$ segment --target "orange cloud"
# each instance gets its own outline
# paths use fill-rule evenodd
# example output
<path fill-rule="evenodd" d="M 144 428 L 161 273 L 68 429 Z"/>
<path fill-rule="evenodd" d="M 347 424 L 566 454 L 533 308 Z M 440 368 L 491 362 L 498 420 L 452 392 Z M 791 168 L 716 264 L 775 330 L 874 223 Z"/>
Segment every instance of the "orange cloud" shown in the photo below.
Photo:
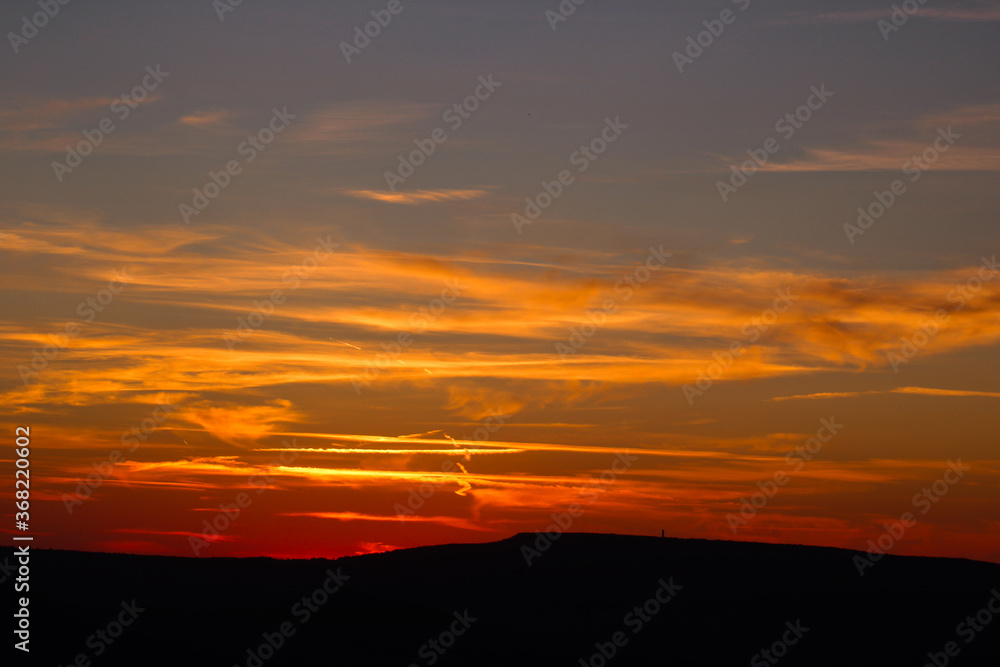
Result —
<path fill-rule="evenodd" d="M 282 516 L 319 518 L 341 521 L 399 522 L 401 518 L 395 515 L 376 515 L 353 512 L 302 512 L 298 513 L 286 513 Z M 404 521 L 418 523 L 431 523 L 449 526 L 466 530 L 477 531 L 491 531 L 492 529 L 478 524 L 469 520 L 457 517 L 439 516 L 404 515 Z"/>
<path fill-rule="evenodd" d="M 202 129 L 209 127 L 218 126 L 223 124 L 229 119 L 230 115 L 228 111 L 216 109 L 199 111 L 182 116 L 178 121 L 180 124 Z"/>
<path fill-rule="evenodd" d="M 491 409 L 511 410 L 568 404 L 602 392 L 601 383 L 679 385 L 695 381 L 717 353 L 736 340 L 745 350 L 721 380 L 737 380 L 886 366 L 890 354 L 938 309 L 950 315 L 917 358 L 1000 341 L 1000 280 L 987 280 L 956 310 L 951 299 L 978 268 L 911 275 L 832 276 L 813 271 L 772 270 L 728 264 L 688 268 L 663 267 L 626 302 L 615 284 L 634 264 L 585 261 L 586 270 L 550 269 L 542 282 L 537 270 L 481 258 L 470 261 L 351 248 L 331 254 L 294 288 L 290 273 L 309 252 L 284 246 L 235 248 L 213 260 L 218 282 L 200 279 L 201 254 L 185 252 L 189 243 L 229 243 L 220 234 L 151 232 L 148 238 L 96 233 L 87 238 L 84 227 L 77 233 L 52 234 L 47 246 L 33 246 L 35 252 L 58 254 L 80 239 L 108 262 L 85 265 L 72 282 L 79 293 L 95 293 L 108 283 L 108 268 L 127 259 L 128 286 L 109 308 L 118 313 L 140 305 L 198 312 L 200 322 L 212 318 L 229 328 L 158 328 L 135 323 L 92 322 L 40 376 L 36 385 L 0 392 L 0 403 L 98 404 L 107 393 L 149 393 L 148 377 L 156 377 L 159 391 L 192 393 L 305 383 L 349 383 L 365 378 L 378 363 L 373 385 L 419 384 L 451 379 L 450 409 L 480 419 Z M 232 408 L 184 412 L 181 418 L 245 444 L 274 431 L 282 408 Z M 0 356 L 15 369 L 66 322 L 21 322 L 0 327 L 0 339 L 9 343 Z M 274 288 L 287 296 L 243 345 L 228 349 L 223 339 Z M 577 351 L 563 355 L 557 350 L 611 297 L 617 307 Z M 760 319 L 775 300 L 775 290 L 794 286 L 795 303 L 769 324 Z M 533 383 L 529 392 L 485 390 L 479 383 L 484 378 Z M 20 239 L 42 239 L 31 226 L 18 230 Z M 434 301 L 449 290 L 458 292 L 447 307 Z M 409 334 L 408 345 L 389 355 L 401 333 Z M 498 341 L 487 349 L 473 343 L 479 336 Z M 337 326 L 336 337 L 308 333 Z M 143 255 L 134 254 L 144 241 L 155 245 Z M 52 289 L 33 281 L 32 289 Z"/>
<path fill-rule="evenodd" d="M 947 171 L 1000 171 L 1000 149 L 970 133 L 982 132 L 993 133 L 1000 129 L 1000 104 L 956 106 L 945 111 L 921 116 L 910 120 L 903 125 L 907 137 L 892 140 L 881 138 L 886 133 L 881 126 L 867 136 L 863 132 L 855 143 L 843 146 L 802 147 L 802 155 L 788 161 L 770 161 L 758 168 L 762 171 L 779 172 L 900 171 L 906 163 L 914 168 L 913 158 L 921 156 L 937 142 L 944 150 L 934 150 L 934 161 L 921 163 L 934 170 Z M 952 128 L 957 136 L 951 145 L 941 144 L 937 133 L 939 128 Z M 728 169 L 730 165 L 745 160 L 745 156 L 720 156 L 720 162 Z M 892 129 L 898 132 L 900 123 L 896 121 Z"/>
<path fill-rule="evenodd" d="M 475 189 L 459 190 L 418 190 L 410 192 L 399 192 L 368 190 L 345 190 L 344 193 L 354 197 L 368 199 L 397 204 L 418 204 L 431 202 L 468 200 L 485 196 L 488 191 Z"/>
<path fill-rule="evenodd" d="M 913 394 L 929 396 L 968 397 L 981 397 L 1000 398 L 1000 392 L 995 392 L 960 390 L 954 390 L 918 387 L 901 387 L 888 390 L 872 390 L 848 392 L 825 392 L 790 396 L 774 397 L 768 400 L 777 401 L 804 399 L 820 399 L 854 397 L 866 395 L 885 394 Z"/>
<path fill-rule="evenodd" d="M 278 400 L 272 405 L 224 405 L 203 403 L 184 405 L 176 413 L 174 418 L 199 425 L 206 431 L 224 442 L 241 447 L 247 447 L 276 430 L 278 423 L 294 423 L 304 416 L 294 409 L 289 401 Z"/>

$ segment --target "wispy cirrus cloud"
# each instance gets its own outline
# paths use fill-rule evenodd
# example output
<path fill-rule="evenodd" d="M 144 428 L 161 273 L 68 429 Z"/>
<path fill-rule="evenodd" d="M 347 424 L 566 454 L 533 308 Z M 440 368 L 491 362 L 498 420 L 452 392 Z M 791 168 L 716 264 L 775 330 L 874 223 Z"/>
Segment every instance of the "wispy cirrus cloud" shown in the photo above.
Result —
<path fill-rule="evenodd" d="M 296 517 L 303 517 L 341 521 L 390 522 L 400 522 L 400 517 L 396 515 L 380 515 L 355 512 L 298 512 L 294 513 L 285 513 L 281 516 Z M 411 521 L 415 523 L 432 523 L 459 528 L 464 530 L 493 532 L 495 529 L 477 523 L 467 518 L 448 516 L 415 515 L 405 517 L 405 521 Z"/>
<path fill-rule="evenodd" d="M 64 152 L 68 144 L 80 142 L 82 130 L 92 130 L 102 118 L 110 118 L 118 123 L 112 111 L 112 105 L 118 100 L 106 97 L 53 98 L 22 97 L 0 101 L 0 149 L 10 152 Z M 135 105 L 146 105 L 162 99 L 162 95 L 154 90 L 143 99 L 130 102 Z"/>
<path fill-rule="evenodd" d="M 760 171 L 778 172 L 898 171 L 906 164 L 921 156 L 938 141 L 933 160 L 928 166 L 936 171 L 1000 171 L 1000 145 L 990 139 L 1000 131 L 1000 104 L 980 105 L 964 105 L 907 119 L 894 119 L 892 123 L 878 123 L 853 133 L 852 138 L 837 145 L 803 146 L 800 154 L 790 159 L 777 158 L 759 166 Z M 940 150 L 939 128 L 953 131 L 955 143 Z M 744 155 L 728 155 L 719 157 L 720 164 L 727 167 L 744 159 Z"/>
<path fill-rule="evenodd" d="M 433 202 L 470 200 L 486 196 L 489 192 L 479 189 L 444 189 L 442 190 L 417 190 L 409 192 L 396 192 L 376 190 L 345 190 L 344 193 L 353 197 L 397 204 L 421 204 Z"/>
<path fill-rule="evenodd" d="M 419 448 L 415 449 L 391 448 L 356 448 L 346 447 L 324 448 L 294 447 L 276 447 L 274 448 L 258 448 L 253 450 L 266 452 L 275 451 L 283 451 L 324 454 L 353 455 L 386 455 L 391 456 L 406 455 L 459 456 L 513 454 L 522 453 L 523 449 L 480 447 L 472 448 L 450 449 Z"/>
<path fill-rule="evenodd" d="M 108 109 L 115 99 L 105 97 L 53 98 L 20 97 L 0 101 L 0 133 L 13 132 L 30 132 L 38 130 L 67 129 L 67 122 L 78 115 L 100 109 Z"/>
<path fill-rule="evenodd" d="M 207 110 L 196 111 L 182 116 L 178 121 L 180 124 L 201 129 L 213 128 L 217 128 L 226 124 L 232 115 L 229 111 L 221 109 L 211 109 Z"/>
<path fill-rule="evenodd" d="M 869 395 L 900 394 L 911 394 L 927 396 L 956 397 L 977 397 L 1000 398 L 1000 392 L 995 392 L 968 390 L 960 390 L 918 387 L 901 387 L 887 390 L 873 390 L 842 392 L 824 392 L 787 396 L 771 397 L 770 401 L 780 401 L 810 399 L 850 398 Z"/>
<path fill-rule="evenodd" d="M 934 139 L 931 135 L 926 141 L 873 140 L 861 145 L 845 148 L 804 148 L 802 156 L 788 162 L 774 162 L 762 166 L 760 171 L 777 172 L 828 172 L 851 171 L 899 171 L 908 161 L 921 156 Z M 1000 171 L 1000 148 L 981 146 L 964 146 L 942 154 L 932 167 L 935 171 Z"/>
<path fill-rule="evenodd" d="M 358 100 L 332 103 L 305 113 L 297 120 L 285 139 L 293 145 L 292 150 L 298 154 L 317 155 L 330 155 L 347 154 L 357 150 L 360 144 L 388 146 L 398 143 L 407 144 L 410 131 L 402 129 L 419 121 L 428 119 L 440 111 L 435 105 L 424 103 L 372 100 Z"/>
<path fill-rule="evenodd" d="M 490 410 L 565 405 L 566 391 L 585 399 L 602 381 L 628 385 L 691 383 L 727 341 L 745 339 L 756 317 L 775 300 L 776 290 L 791 286 L 796 300 L 726 374 L 736 380 L 886 366 L 886 355 L 938 308 L 952 309 L 947 295 L 977 272 L 977 267 L 910 274 L 835 275 L 817 270 L 768 268 L 753 262 L 709 261 L 684 267 L 663 266 L 576 354 L 559 356 L 556 347 L 614 292 L 615 284 L 639 260 L 607 254 L 565 252 L 560 262 L 511 262 L 507 256 L 444 257 L 419 253 L 387 252 L 349 244 L 315 268 L 301 289 L 274 310 L 248 344 L 226 350 L 221 337 L 275 288 L 288 289 L 288 270 L 302 262 L 307 250 L 265 237 L 215 230 L 152 229 L 121 233 L 87 221 L 77 226 L 24 224 L 6 227 L 9 243 L 1 250 L 41 263 L 72 254 L 83 257 L 63 281 L 37 282 L 14 272 L 7 283 L 33 293 L 93 293 L 105 286 L 117 267 L 125 267 L 129 286 L 114 302 L 115 321 L 96 320 L 71 346 L 74 364 L 52 363 L 33 388 L 13 388 L 0 397 L 0 404 L 20 400 L 22 405 L 100 403 L 105 392 L 148 394 L 145 378 L 157 376 L 160 392 L 228 392 L 298 383 L 347 384 L 363 375 L 387 342 L 406 331 L 415 342 L 380 372 L 377 382 L 416 384 L 447 378 L 454 384 L 448 408 L 465 415 L 486 416 Z M 1000 280 L 988 280 L 949 320 L 922 354 L 932 355 L 1000 340 Z M 74 314 L 75 298 L 59 322 L 25 319 L 0 328 L 0 357 L 14 369 Z M 235 424 L 261 416 L 254 410 L 184 411 L 184 419 L 236 441 Z M 461 284 L 461 297 L 434 317 L 420 320 L 422 335 L 416 335 L 414 319 L 448 284 Z M 522 396 L 486 391 L 476 384 L 484 378 L 537 383 Z M 245 423 L 244 433 L 263 435 L 274 430 L 278 421 Z M 213 280 L 203 280 L 206 254 L 211 255 Z M 154 327 L 139 312 L 157 313 Z"/>

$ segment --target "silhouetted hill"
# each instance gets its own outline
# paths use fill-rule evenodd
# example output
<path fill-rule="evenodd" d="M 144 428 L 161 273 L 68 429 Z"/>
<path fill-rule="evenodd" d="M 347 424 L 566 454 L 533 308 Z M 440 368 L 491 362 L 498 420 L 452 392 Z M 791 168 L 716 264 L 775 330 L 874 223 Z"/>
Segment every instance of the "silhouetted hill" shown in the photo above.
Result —
<path fill-rule="evenodd" d="M 532 533 L 493 543 L 427 547 L 333 560 L 199 559 L 35 550 L 31 557 L 32 664 L 69 665 L 83 652 L 93 665 L 237 665 L 460 666 L 591 665 L 788 665 L 885 666 L 930 664 L 927 652 L 940 653 L 939 665 L 1000 666 L 1000 614 L 979 613 L 1000 589 L 1000 565 L 965 560 L 886 556 L 860 577 L 852 559 L 858 552 L 830 548 L 612 535 L 564 534 L 527 566 L 523 550 L 537 540 Z M 136 619 L 108 644 L 94 632 L 131 615 Z M 258 663 L 248 653 L 266 644 L 265 633 L 280 647 Z M 795 644 L 774 649 L 781 658 L 757 655 L 784 638 Z M 338 585 L 332 574 L 343 583 L 333 594 L 315 594 L 311 611 L 302 598 Z M 970 615 L 981 630 L 958 627 Z M 945 656 L 946 642 L 955 642 L 957 657 Z M 598 644 L 614 654 L 608 661 L 600 656 Z M 1000 610 L 1000 592 L 993 607 Z"/>

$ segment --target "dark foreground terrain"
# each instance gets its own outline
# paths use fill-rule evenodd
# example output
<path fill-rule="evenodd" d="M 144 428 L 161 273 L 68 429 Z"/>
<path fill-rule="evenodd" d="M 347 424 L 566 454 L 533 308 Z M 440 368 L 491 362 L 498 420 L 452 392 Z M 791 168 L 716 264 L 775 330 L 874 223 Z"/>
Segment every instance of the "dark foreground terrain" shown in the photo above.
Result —
<path fill-rule="evenodd" d="M 333 560 L 197 559 L 33 550 L 31 560 L 31 661 L 15 650 L 13 664 L 63 665 L 300 666 L 317 665 L 438 666 L 723 665 L 933 665 L 1000 666 L 1000 614 L 988 610 L 1000 608 L 1000 565 L 963 560 L 886 556 L 861 577 L 852 561 L 857 552 L 827 548 L 609 535 L 564 534 L 527 566 L 522 550 L 537 538 L 528 534 L 489 544 L 437 546 Z M 3 584 L 5 598 L 13 597 L 10 573 Z M 13 644 L 11 615 L 3 632 Z M 11 556 L 3 549 L 0 564 Z"/>

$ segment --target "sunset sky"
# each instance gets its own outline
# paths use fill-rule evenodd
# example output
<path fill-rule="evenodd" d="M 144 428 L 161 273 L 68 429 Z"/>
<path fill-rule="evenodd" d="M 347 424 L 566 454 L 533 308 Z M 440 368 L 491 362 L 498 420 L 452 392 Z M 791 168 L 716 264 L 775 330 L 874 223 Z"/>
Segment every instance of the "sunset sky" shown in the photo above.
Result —
<path fill-rule="evenodd" d="M 32 427 L 32 529 L 37 547 L 199 556 L 336 556 L 447 542 L 482 542 L 545 529 L 575 502 L 583 507 L 567 530 L 811 544 L 863 549 L 906 511 L 918 518 L 890 553 L 959 556 L 1000 562 L 1000 281 L 998 220 L 1000 156 L 1000 4 L 934 1 L 893 25 L 892 2 L 588 1 L 561 17 L 558 2 L 429 0 L 359 3 L 247 0 L 225 12 L 208 0 L 154 3 L 72 1 L 36 29 L 24 27 L 39 5 L 18 0 L 0 8 L 6 51 L 0 59 L 0 274 L 0 421 L 11 445 L 16 426 Z M 732 516 L 778 472 L 787 482 L 735 531 Z M 957 461 L 969 469 L 954 483 L 933 484 Z M 219 508 L 250 499 L 235 519 L 222 521 Z M 814 437 L 811 461 L 785 456 Z M 388 23 L 359 39 L 374 13 Z M 216 536 L 202 533 L 213 519 L 229 525 Z"/>

